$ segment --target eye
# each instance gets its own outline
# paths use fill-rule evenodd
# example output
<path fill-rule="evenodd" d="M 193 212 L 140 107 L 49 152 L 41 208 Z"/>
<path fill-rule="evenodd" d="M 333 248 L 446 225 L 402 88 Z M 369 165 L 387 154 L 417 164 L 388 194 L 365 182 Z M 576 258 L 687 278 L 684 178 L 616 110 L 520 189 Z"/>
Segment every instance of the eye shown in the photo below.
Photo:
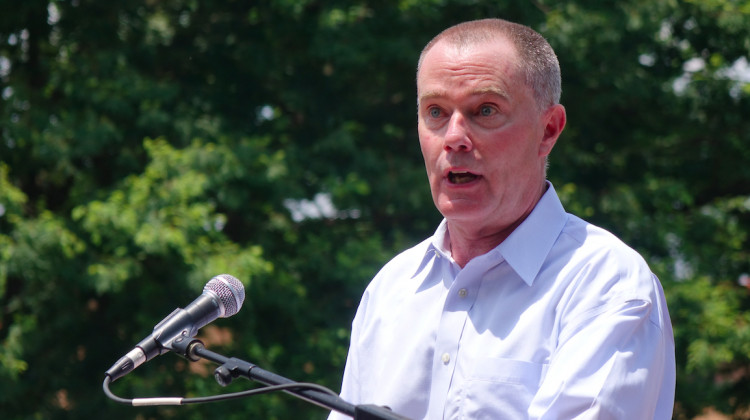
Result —
<path fill-rule="evenodd" d="M 489 116 L 493 115 L 496 111 L 492 106 L 488 105 L 482 105 L 479 110 L 479 114 L 482 116 Z"/>
<path fill-rule="evenodd" d="M 428 110 L 428 112 L 430 117 L 435 118 L 439 118 L 441 115 L 442 114 L 440 109 L 436 107 L 433 107 Z"/>

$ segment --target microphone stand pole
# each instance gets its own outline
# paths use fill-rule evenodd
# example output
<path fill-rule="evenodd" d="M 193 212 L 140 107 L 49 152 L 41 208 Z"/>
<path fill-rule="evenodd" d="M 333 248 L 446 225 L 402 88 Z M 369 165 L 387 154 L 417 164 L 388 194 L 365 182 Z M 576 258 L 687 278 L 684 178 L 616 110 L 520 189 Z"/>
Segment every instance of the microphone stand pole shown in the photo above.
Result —
<path fill-rule="evenodd" d="M 202 358 L 220 365 L 214 372 L 215 379 L 222 386 L 228 385 L 233 379 L 241 376 L 266 385 L 282 385 L 295 383 L 295 381 L 262 369 L 255 365 L 237 358 L 229 358 L 207 349 L 199 339 L 186 339 L 181 337 L 171 342 L 171 349 L 192 361 L 197 361 Z M 411 420 L 392 412 L 388 408 L 369 404 L 363 405 L 353 405 L 335 395 L 313 389 L 292 389 L 284 391 L 301 399 L 329 410 L 334 410 L 349 416 L 357 420 Z"/>

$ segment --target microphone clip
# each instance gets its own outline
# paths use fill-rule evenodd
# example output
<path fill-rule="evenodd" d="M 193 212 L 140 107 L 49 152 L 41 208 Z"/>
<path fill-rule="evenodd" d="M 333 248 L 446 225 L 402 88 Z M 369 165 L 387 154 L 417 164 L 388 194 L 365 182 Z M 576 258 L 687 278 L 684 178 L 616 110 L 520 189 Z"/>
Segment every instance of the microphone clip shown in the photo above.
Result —
<path fill-rule="evenodd" d="M 205 346 L 201 340 L 191 337 L 180 336 L 171 341 L 169 345 L 170 349 L 177 354 L 186 358 L 190 361 L 195 362 L 201 360 L 201 356 L 198 355 L 196 351 L 199 351 L 196 346 L 205 349 Z"/>
<path fill-rule="evenodd" d="M 232 357 L 225 360 L 224 363 L 217 367 L 214 372 L 214 377 L 216 381 L 220 386 L 225 387 L 232 383 L 233 380 L 241 376 L 250 377 L 250 372 L 256 365 L 240 359 Z M 170 347 L 177 353 L 191 361 L 195 362 L 201 359 L 201 352 L 206 350 L 202 341 L 198 339 L 187 339 L 184 337 L 179 337 L 172 341 Z"/>

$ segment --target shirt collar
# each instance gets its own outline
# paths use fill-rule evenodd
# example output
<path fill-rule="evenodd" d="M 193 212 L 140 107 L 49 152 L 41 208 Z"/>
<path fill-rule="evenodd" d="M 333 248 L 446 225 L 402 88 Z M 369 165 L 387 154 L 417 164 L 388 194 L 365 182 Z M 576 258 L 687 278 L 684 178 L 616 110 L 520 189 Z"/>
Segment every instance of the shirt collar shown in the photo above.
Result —
<path fill-rule="evenodd" d="M 436 230 L 432 237 L 425 241 L 422 245 L 426 245 L 422 260 L 413 274 L 412 272 L 412 278 L 415 277 L 423 270 L 427 267 L 429 262 L 436 257 L 441 258 L 446 258 L 450 260 L 450 251 L 449 253 L 447 222 L 444 218 Z"/>
<path fill-rule="evenodd" d="M 548 188 L 530 214 L 503 242 L 490 252 L 495 253 L 507 261 L 511 268 L 530 286 L 533 282 L 547 256 L 562 230 L 568 217 L 552 184 L 547 180 Z M 448 249 L 449 234 L 447 228 L 447 222 L 444 218 L 428 242 L 423 258 L 416 271 L 415 276 L 425 268 L 430 260 L 436 256 L 451 258 Z"/>
<path fill-rule="evenodd" d="M 499 245 L 492 252 L 498 252 L 508 263 L 511 267 L 528 285 L 532 285 L 546 258 L 560 234 L 568 218 L 552 184 L 547 180 L 548 189 L 527 218 Z"/>

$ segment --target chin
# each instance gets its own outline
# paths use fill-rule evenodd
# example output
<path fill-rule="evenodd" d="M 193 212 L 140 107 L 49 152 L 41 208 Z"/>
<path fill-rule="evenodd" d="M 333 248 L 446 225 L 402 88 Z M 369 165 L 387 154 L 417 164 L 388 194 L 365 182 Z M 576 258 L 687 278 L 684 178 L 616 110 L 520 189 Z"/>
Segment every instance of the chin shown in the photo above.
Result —
<path fill-rule="evenodd" d="M 438 209 L 445 218 L 451 221 L 477 221 L 488 216 L 474 203 L 444 203 L 438 206 Z"/>

